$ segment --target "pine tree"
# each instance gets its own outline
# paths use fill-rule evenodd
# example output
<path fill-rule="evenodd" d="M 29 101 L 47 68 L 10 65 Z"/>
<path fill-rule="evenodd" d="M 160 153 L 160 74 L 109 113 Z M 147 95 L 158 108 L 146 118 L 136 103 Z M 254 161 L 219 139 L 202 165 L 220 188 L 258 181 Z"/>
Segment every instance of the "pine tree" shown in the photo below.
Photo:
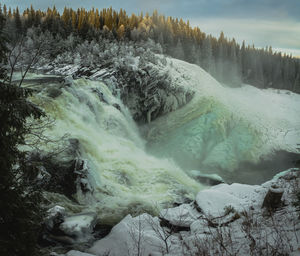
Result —
<path fill-rule="evenodd" d="M 15 23 L 16 29 L 16 31 L 18 35 L 22 34 L 22 22 L 20 16 L 19 10 L 17 6 L 16 11 L 16 12 L 14 16 Z"/>

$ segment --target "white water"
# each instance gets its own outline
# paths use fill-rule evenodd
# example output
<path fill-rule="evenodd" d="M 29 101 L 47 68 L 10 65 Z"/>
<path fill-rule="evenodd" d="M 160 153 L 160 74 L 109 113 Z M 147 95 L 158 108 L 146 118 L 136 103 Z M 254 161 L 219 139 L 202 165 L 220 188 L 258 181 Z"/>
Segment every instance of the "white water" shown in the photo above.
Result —
<path fill-rule="evenodd" d="M 138 130 L 129 113 L 119 100 L 113 96 L 109 90 L 103 83 L 81 79 L 72 81 L 72 86 L 63 89 L 63 94 L 54 100 L 47 97 L 43 91 L 35 97 L 35 101 L 45 109 L 47 113 L 56 119 L 56 123 L 52 130 L 48 131 L 48 136 L 55 137 L 63 136 L 67 132 L 71 138 L 79 139 L 81 147 L 82 157 L 87 159 L 93 176 L 96 182 L 96 190 L 94 194 L 94 200 L 88 202 L 80 201 L 86 203 L 85 210 L 96 210 L 102 223 L 116 222 L 129 213 L 154 212 L 164 204 L 185 198 L 191 198 L 203 187 L 192 179 L 171 160 L 159 159 L 150 155 L 145 152 L 144 141 L 140 138 Z M 93 90 L 101 91 L 107 103 L 101 102 L 97 94 Z M 121 111 L 114 107 L 113 102 L 121 105 Z M 70 206 L 70 202 L 65 201 L 63 206 L 74 207 Z M 62 201 L 61 197 L 53 197 L 56 201 Z"/>

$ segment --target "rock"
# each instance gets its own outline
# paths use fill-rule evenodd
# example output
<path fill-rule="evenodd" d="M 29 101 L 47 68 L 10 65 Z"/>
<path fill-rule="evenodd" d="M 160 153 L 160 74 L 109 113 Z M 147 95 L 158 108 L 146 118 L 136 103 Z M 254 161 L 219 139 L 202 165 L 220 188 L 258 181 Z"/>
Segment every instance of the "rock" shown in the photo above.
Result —
<path fill-rule="evenodd" d="M 115 103 L 114 102 L 113 106 L 120 111 L 121 111 L 121 108 L 119 104 Z"/>
<path fill-rule="evenodd" d="M 162 226 L 174 226 L 171 228 L 174 228 L 178 230 L 180 230 L 180 228 L 189 228 L 191 224 L 201 216 L 201 214 L 197 211 L 193 205 L 194 204 L 183 204 L 179 206 L 174 208 L 164 209 L 160 212 L 160 218 L 166 222 L 161 223 Z"/>
<path fill-rule="evenodd" d="M 30 177 L 30 181 L 34 183 L 34 185 L 46 191 L 58 193 L 62 194 L 68 197 L 69 199 L 74 200 L 76 194 L 81 193 L 81 198 L 85 197 L 85 193 L 93 193 L 93 189 L 94 185 L 92 176 L 90 174 L 87 160 L 80 158 L 80 144 L 78 139 L 72 138 L 68 139 L 66 148 L 57 156 L 50 156 L 44 152 L 32 152 L 28 160 L 28 167 L 36 169 L 36 177 Z"/>
<path fill-rule="evenodd" d="M 232 208 L 237 211 L 242 211 L 243 209 L 241 202 L 241 201 L 238 197 L 231 195 L 232 194 L 222 192 L 215 189 L 207 189 L 202 191 L 201 191 L 197 194 L 196 198 L 196 202 L 197 204 L 205 215 L 212 218 L 216 218 L 225 215 L 227 207 L 228 208 Z"/>
<path fill-rule="evenodd" d="M 54 87 L 51 87 L 47 88 L 47 96 L 50 97 L 54 99 L 61 95 L 62 94 L 62 90 L 58 88 Z"/>
<path fill-rule="evenodd" d="M 81 252 L 76 250 L 72 250 L 70 251 L 65 254 L 58 254 L 54 252 L 52 252 L 51 251 L 50 256 L 95 256 L 95 255 L 87 253 Z"/>
<path fill-rule="evenodd" d="M 108 236 L 94 243 L 89 252 L 98 256 L 107 254 L 112 256 L 127 255 L 170 255 L 174 256 L 189 255 L 223 255 L 225 250 L 232 255 L 250 255 L 253 251 L 252 244 L 256 245 L 254 253 L 266 256 L 270 247 L 280 254 L 297 255 L 299 234 L 300 227 L 297 208 L 293 204 L 294 200 L 292 192 L 288 193 L 294 185 L 299 185 L 299 176 L 295 177 L 292 171 L 261 185 L 229 184 L 221 184 L 199 192 L 196 198 L 195 206 L 191 204 L 183 204 L 174 208 L 161 210 L 160 219 L 144 214 L 133 218 L 129 215 L 113 228 Z M 285 190 L 283 208 L 273 213 L 271 222 L 261 209 L 263 202 L 269 193 L 279 194 Z M 265 231 L 266 235 L 263 240 L 261 236 Z M 198 205 L 202 212 L 196 209 Z M 168 254 L 165 250 L 167 244 Z M 252 246 L 244 246 L 247 244 Z"/>
<path fill-rule="evenodd" d="M 90 181 L 89 175 L 89 171 L 87 163 L 87 160 L 86 160 L 78 158 L 75 160 L 74 167 L 74 172 L 77 176 L 77 178 L 75 182 L 77 189 L 77 191 L 81 191 L 84 193 L 91 192 L 92 194 L 93 190 L 93 186 Z"/>
<path fill-rule="evenodd" d="M 82 241 L 83 240 L 89 240 L 92 235 L 91 235 L 96 224 L 96 222 L 97 218 L 95 213 L 84 213 L 75 215 L 65 217 L 64 221 L 60 224 L 59 229 L 65 233 L 67 235 L 73 237 L 78 240 Z"/>
<path fill-rule="evenodd" d="M 81 251 L 70 250 L 72 251 L 70 251 L 65 255 L 68 256 L 95 256 L 95 255 L 87 253 L 79 252 Z"/>
<path fill-rule="evenodd" d="M 188 173 L 193 177 L 193 178 L 204 184 L 212 186 L 220 184 L 225 182 L 222 177 L 217 174 L 207 174 L 200 172 L 202 171 L 197 170 L 193 170 Z"/>
<path fill-rule="evenodd" d="M 147 214 L 143 214 L 134 218 L 130 215 L 127 215 L 122 221 L 115 226 L 113 228 L 108 236 L 100 240 L 95 242 L 93 246 L 87 252 L 97 255 L 108 255 L 112 256 L 129 255 L 165 255 L 161 252 L 164 252 L 165 244 L 160 236 L 164 236 L 164 231 L 160 226 L 158 218 Z"/>
<path fill-rule="evenodd" d="M 282 188 L 280 188 L 273 186 L 272 188 L 271 186 L 265 197 L 262 206 L 262 208 L 266 208 L 273 211 L 283 205 L 281 199 L 283 195 L 284 191 Z"/>
<path fill-rule="evenodd" d="M 57 235 L 49 234 L 48 239 L 49 239 L 56 242 L 57 243 L 58 243 L 66 245 L 70 245 L 75 244 L 75 240 L 72 238 L 68 236 L 64 235 Z"/>
<path fill-rule="evenodd" d="M 66 215 L 65 210 L 66 209 L 62 207 L 57 205 L 48 210 L 47 213 L 48 214 L 43 224 L 43 229 L 42 234 L 41 234 L 39 243 L 43 246 L 54 245 L 62 242 L 68 244 L 70 244 L 69 238 L 65 239 L 61 238 L 65 235 L 64 234 L 59 228 L 60 224 L 64 221 Z"/>
<path fill-rule="evenodd" d="M 51 178 L 51 174 L 48 172 L 47 172 L 45 167 L 44 166 L 40 166 L 38 167 L 37 167 L 39 172 L 38 173 L 37 177 L 37 181 L 36 181 L 38 186 L 42 186 L 48 184 L 50 182 Z"/>
<path fill-rule="evenodd" d="M 65 212 L 65 208 L 57 205 L 48 210 L 47 213 L 48 214 L 45 221 L 46 226 L 48 229 L 49 230 L 53 230 L 56 225 L 59 225 L 64 221 L 66 213 Z"/>
<path fill-rule="evenodd" d="M 288 180 L 292 180 L 297 178 L 300 177 L 300 169 L 298 168 L 293 168 L 286 170 L 279 173 L 273 177 L 273 180 L 282 179 Z"/>
<path fill-rule="evenodd" d="M 44 242 L 54 243 L 71 244 L 86 242 L 90 241 L 93 237 L 92 233 L 96 224 L 97 218 L 96 213 L 84 213 L 68 216 L 67 216 L 64 207 L 56 206 L 48 210 L 48 215 L 44 223 L 44 230 L 42 238 L 43 238 Z"/>

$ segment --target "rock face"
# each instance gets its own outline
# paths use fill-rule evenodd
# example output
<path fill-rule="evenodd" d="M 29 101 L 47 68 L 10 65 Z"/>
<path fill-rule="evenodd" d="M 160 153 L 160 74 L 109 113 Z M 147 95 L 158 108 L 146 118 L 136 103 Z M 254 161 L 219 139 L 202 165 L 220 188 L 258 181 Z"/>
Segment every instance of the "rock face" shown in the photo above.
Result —
<path fill-rule="evenodd" d="M 133 119 L 139 123 L 143 123 L 150 122 L 160 116 L 175 110 L 189 102 L 192 98 L 194 94 L 193 90 L 176 83 L 169 74 L 169 65 L 173 65 L 164 56 L 160 55 L 146 54 L 134 57 L 126 54 L 124 59 L 119 57 L 100 66 L 94 67 L 83 65 L 68 64 L 52 66 L 38 67 L 39 70 L 47 70 L 47 74 L 53 74 L 63 76 L 68 76 L 74 78 L 88 78 L 92 80 L 96 80 L 103 81 L 110 88 L 114 95 L 118 95 L 131 112 Z M 60 95 L 58 88 L 49 88 L 49 96 L 54 98 Z"/>
<path fill-rule="evenodd" d="M 65 150 L 56 157 L 44 152 L 32 152 L 28 160 L 28 165 L 36 171 L 36 177 L 28 177 L 29 181 L 33 181 L 36 186 L 46 191 L 58 193 L 65 195 L 70 199 L 75 200 L 74 195 L 79 192 L 83 194 L 89 193 L 93 193 L 93 182 L 89 174 L 89 169 L 87 160 L 80 158 L 79 140 L 75 139 L 68 139 L 68 145 Z"/>
<path fill-rule="evenodd" d="M 200 192 L 194 203 L 184 204 L 174 208 L 162 210 L 159 218 L 145 214 L 135 217 L 129 215 L 113 228 L 108 236 L 96 242 L 87 252 L 97 255 L 167 255 L 267 255 L 271 252 L 275 255 L 294 255 L 299 249 L 298 239 L 300 232 L 299 213 L 294 203 L 297 199 L 295 195 L 300 191 L 300 169 L 291 169 L 275 177 L 270 181 L 258 186 L 238 184 L 221 184 Z M 270 191 L 274 192 L 275 185 L 277 189 L 275 194 L 280 190 L 282 205 L 274 210 L 272 215 L 261 210 L 264 201 L 268 201 Z"/>

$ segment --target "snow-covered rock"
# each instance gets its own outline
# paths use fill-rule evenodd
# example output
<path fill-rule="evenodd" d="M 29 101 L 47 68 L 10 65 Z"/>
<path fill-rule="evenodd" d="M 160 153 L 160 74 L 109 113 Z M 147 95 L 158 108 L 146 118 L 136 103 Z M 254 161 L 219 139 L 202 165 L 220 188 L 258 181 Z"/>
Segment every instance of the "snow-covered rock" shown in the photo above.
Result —
<path fill-rule="evenodd" d="M 47 211 L 47 216 L 45 220 L 45 224 L 47 229 L 50 230 L 52 230 L 56 224 L 57 225 L 58 225 L 64 221 L 66 214 L 65 208 L 58 205 L 55 206 L 51 208 Z"/>
<path fill-rule="evenodd" d="M 202 172 L 198 170 L 192 170 L 188 173 L 194 178 L 202 183 L 212 186 L 217 185 L 223 183 L 225 183 L 224 179 L 219 175 L 217 174 L 207 174 Z"/>
<path fill-rule="evenodd" d="M 172 225 L 179 227 L 190 227 L 191 224 L 201 216 L 202 215 L 198 212 L 193 203 L 189 204 L 183 204 L 175 208 L 163 209 L 160 214 L 160 218 L 161 218 L 167 221 Z"/>
<path fill-rule="evenodd" d="M 216 217 L 223 216 L 227 210 L 227 209 L 231 207 L 235 210 L 240 212 L 243 208 L 241 201 L 239 198 L 228 193 L 225 193 L 215 189 L 208 189 L 200 192 L 198 194 L 196 198 L 197 205 L 198 205 L 203 213 L 209 217 L 215 218 Z"/>
<path fill-rule="evenodd" d="M 70 251 L 65 254 L 58 254 L 54 252 L 50 253 L 50 256 L 95 256 L 95 255 L 87 253 L 74 250 L 72 250 Z"/>
<path fill-rule="evenodd" d="M 134 218 L 130 215 L 126 216 L 123 220 L 112 229 L 110 234 L 106 237 L 96 242 L 88 251 L 93 254 L 101 256 L 107 254 L 112 256 L 129 255 L 151 255 L 155 256 L 162 255 L 162 252 L 167 252 L 170 246 L 170 241 L 166 238 L 170 235 L 160 226 L 158 217 L 153 217 L 147 214 L 143 214 Z M 164 238 L 167 241 L 164 244 Z"/>
<path fill-rule="evenodd" d="M 78 243 L 82 243 L 87 242 L 93 240 L 93 234 L 94 228 L 96 224 L 97 219 L 97 215 L 91 212 L 72 215 L 67 215 L 65 208 L 60 206 L 56 206 L 48 210 L 48 215 L 45 221 L 45 227 L 42 238 L 46 241 L 52 243 L 73 244 Z"/>
<path fill-rule="evenodd" d="M 68 256 L 95 256 L 95 255 L 87 253 L 79 252 L 81 251 L 70 250 L 72 251 L 70 251 L 65 255 Z"/>
<path fill-rule="evenodd" d="M 70 236 L 75 237 L 79 240 L 87 240 L 86 237 L 90 235 L 91 237 L 91 234 L 96 223 L 97 218 L 95 213 L 81 213 L 83 214 L 73 215 L 65 218 L 64 221 L 59 227 L 65 234 Z"/>

